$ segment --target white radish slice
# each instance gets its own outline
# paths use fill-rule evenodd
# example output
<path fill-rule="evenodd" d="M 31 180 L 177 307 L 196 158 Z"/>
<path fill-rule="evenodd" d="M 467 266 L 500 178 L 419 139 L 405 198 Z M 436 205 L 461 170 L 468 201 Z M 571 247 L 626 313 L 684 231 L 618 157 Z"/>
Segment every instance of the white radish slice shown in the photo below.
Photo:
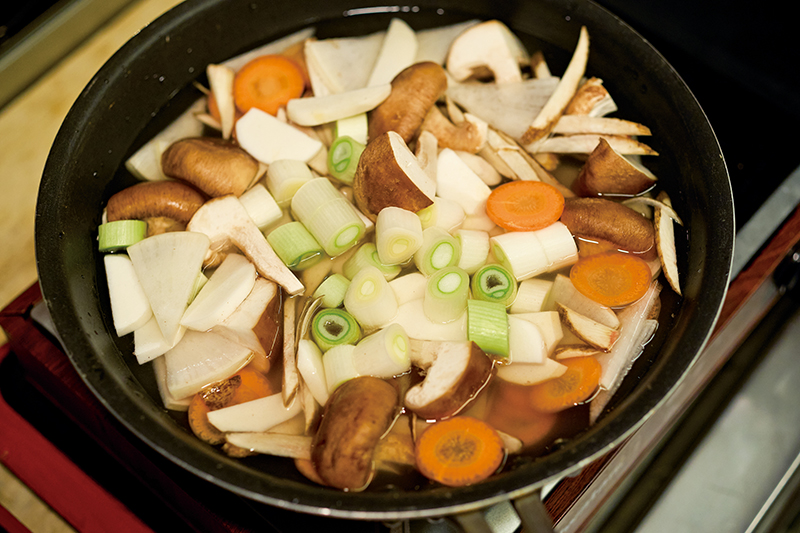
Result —
<path fill-rule="evenodd" d="M 419 272 L 413 272 L 397 277 L 389 282 L 389 286 L 394 290 L 399 307 L 412 300 L 423 298 L 427 287 L 427 278 Z"/>
<path fill-rule="evenodd" d="M 322 96 L 291 99 L 286 106 L 287 116 L 292 122 L 304 126 L 316 126 L 361 114 L 372 110 L 385 100 L 391 92 L 391 84 L 387 83 L 379 85 L 371 86 L 346 92 Z"/>
<path fill-rule="evenodd" d="M 278 393 L 272 395 L 208 412 L 208 420 L 214 427 L 224 432 L 264 432 L 298 415 L 301 411 L 301 402 L 296 399 L 288 406 L 284 406 L 282 394 Z"/>
<path fill-rule="evenodd" d="M 303 339 L 298 342 L 297 357 L 297 367 L 304 382 L 315 399 L 319 404 L 324 406 L 327 402 L 329 395 L 324 366 L 322 352 L 313 341 L 307 339 Z"/>
<path fill-rule="evenodd" d="M 392 322 L 399 324 L 403 327 L 410 338 L 420 340 L 445 341 L 467 341 L 467 312 L 459 318 L 451 322 L 444 324 L 431 321 L 424 314 L 424 298 L 419 298 L 407 302 L 399 307 L 396 315 Z"/>
<path fill-rule="evenodd" d="M 135 331 L 145 325 L 152 316 L 152 312 L 149 301 L 138 279 L 130 258 L 124 254 L 105 254 L 104 261 L 113 321 L 117 335 L 121 337 Z"/>
<path fill-rule="evenodd" d="M 547 349 L 543 334 L 541 330 L 538 326 L 531 322 L 515 316 L 509 315 L 508 319 L 510 363 L 532 363 L 543 364 L 547 356 Z"/>
<path fill-rule="evenodd" d="M 200 332 L 187 330 L 180 342 L 164 354 L 167 372 L 167 385 L 172 396 L 178 399 L 185 398 L 200 391 L 203 387 L 226 378 L 245 366 L 253 355 L 252 351 L 213 332 Z"/>
<path fill-rule="evenodd" d="M 544 310 L 544 305 L 547 300 L 553 285 L 553 281 L 539 278 L 532 278 L 523 281 L 519 284 L 517 295 L 509 310 L 510 313 L 525 313 L 540 312 Z"/>
<path fill-rule="evenodd" d="M 143 364 L 147 362 L 155 359 L 162 355 L 177 344 L 186 332 L 185 326 L 180 328 L 175 342 L 167 342 L 162 333 L 154 316 L 153 316 L 145 325 L 134 331 L 134 354 L 139 364 Z"/>
<path fill-rule="evenodd" d="M 240 146 L 258 161 L 268 164 L 281 159 L 292 159 L 307 162 L 323 149 L 322 142 L 309 136 L 290 125 L 257 108 L 252 108 L 237 121 L 235 127 L 237 140 Z"/>
<path fill-rule="evenodd" d="M 393 18 L 390 22 L 379 53 L 367 82 L 367 86 L 373 86 L 387 84 L 391 82 L 397 74 L 414 63 L 418 47 L 416 35 L 413 29 L 401 19 Z"/>
<path fill-rule="evenodd" d="M 169 232 L 149 237 L 129 247 L 127 251 L 165 340 L 170 344 L 175 342 L 181 328 L 180 321 L 187 307 L 192 294 L 210 243 L 209 237 L 201 233 L 187 232 Z"/>
<path fill-rule="evenodd" d="M 526 320 L 538 326 L 543 335 L 548 354 L 553 352 L 556 347 L 563 338 L 565 333 L 562 327 L 561 321 L 557 312 L 553 311 L 543 311 L 539 312 L 511 314 L 509 316 Z"/>
<path fill-rule="evenodd" d="M 181 399 L 176 399 L 170 392 L 167 386 L 166 379 L 167 373 L 165 359 L 162 357 L 157 357 L 152 362 L 154 372 L 160 397 L 165 408 L 169 410 L 186 412 L 192 399 L 191 396 Z M 156 329 L 158 329 L 156 324 Z"/>
<path fill-rule="evenodd" d="M 437 196 L 457 202 L 464 210 L 467 215 L 474 215 L 485 212 L 486 201 L 491 193 L 491 189 L 467 165 L 452 149 L 446 148 L 439 153 L 437 163 Z"/>
<path fill-rule="evenodd" d="M 253 288 L 256 278 L 256 270 L 252 263 L 242 255 L 229 253 L 186 310 L 180 323 L 187 328 L 199 331 L 206 331 L 219 324 L 229 317 L 245 299 Z"/>

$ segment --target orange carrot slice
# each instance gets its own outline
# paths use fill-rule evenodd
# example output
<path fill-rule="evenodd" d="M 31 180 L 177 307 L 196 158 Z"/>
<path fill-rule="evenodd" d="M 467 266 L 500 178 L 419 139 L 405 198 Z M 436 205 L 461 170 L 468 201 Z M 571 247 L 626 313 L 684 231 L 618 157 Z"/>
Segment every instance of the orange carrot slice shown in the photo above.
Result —
<path fill-rule="evenodd" d="M 280 55 L 264 55 L 256 58 L 247 63 L 235 74 L 233 91 L 236 106 L 243 114 L 254 107 L 273 115 L 277 114 L 279 108 L 287 103 L 291 99 L 300 97 L 303 93 L 305 84 L 302 71 L 295 62 L 288 58 Z"/>
<path fill-rule="evenodd" d="M 476 418 L 465 416 L 457 416 L 430 425 L 419 438 L 416 447 L 416 456 L 417 466 L 422 474 L 429 478 L 448 486 L 463 486 L 473 484 L 485 479 L 497 471 L 505 456 L 504 444 L 497 432 L 488 424 Z"/>
<path fill-rule="evenodd" d="M 545 413 L 555 413 L 574 406 L 588 399 L 597 388 L 602 371 L 602 367 L 595 357 L 590 356 L 565 359 L 560 362 L 568 367 L 566 372 L 559 377 L 531 387 L 529 394 L 531 406 L 538 411 Z"/>
<path fill-rule="evenodd" d="M 531 386 L 522 385 L 495 379 L 486 421 L 497 430 L 513 436 L 521 440 L 526 447 L 541 444 L 551 437 L 558 420 L 558 415 L 538 411 L 531 408 L 530 399 Z"/>
<path fill-rule="evenodd" d="M 650 285 L 652 278 L 652 273 L 646 261 L 638 256 L 626 253 L 616 252 L 607 252 L 583 257 L 574 264 L 570 272 L 570 279 L 577 290 L 586 296 L 603 305 L 610 307 L 622 307 L 630 304 L 640 299 L 646 292 Z"/>
<path fill-rule="evenodd" d="M 548 226 L 559 220 L 564 208 L 565 200 L 561 192 L 553 186 L 543 182 L 535 181 L 513 181 L 499 186 L 493 190 L 487 200 L 486 211 L 489 218 L 499 226 L 507 230 L 516 231 L 534 231 Z"/>

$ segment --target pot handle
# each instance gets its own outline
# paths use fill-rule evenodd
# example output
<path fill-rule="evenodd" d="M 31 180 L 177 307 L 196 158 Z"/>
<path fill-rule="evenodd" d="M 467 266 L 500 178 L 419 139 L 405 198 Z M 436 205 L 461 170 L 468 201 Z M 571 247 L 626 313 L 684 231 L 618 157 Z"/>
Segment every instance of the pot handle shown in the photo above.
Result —
<path fill-rule="evenodd" d="M 555 533 L 553 523 L 541 499 L 540 490 L 513 500 L 513 509 L 510 505 L 497 504 L 495 508 L 503 507 L 507 509 L 506 514 L 517 515 L 512 517 L 504 516 L 501 520 L 507 524 L 510 519 L 521 523 L 520 533 Z M 465 533 L 496 533 L 497 529 L 493 529 L 487 517 L 492 514 L 492 507 L 485 511 L 478 510 L 460 514 L 452 517 Z"/>

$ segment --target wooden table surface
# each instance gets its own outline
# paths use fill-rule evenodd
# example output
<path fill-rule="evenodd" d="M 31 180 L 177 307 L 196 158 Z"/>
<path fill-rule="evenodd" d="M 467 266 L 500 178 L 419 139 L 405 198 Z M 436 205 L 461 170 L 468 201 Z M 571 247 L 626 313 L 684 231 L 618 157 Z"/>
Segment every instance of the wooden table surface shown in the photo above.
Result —
<path fill-rule="evenodd" d="M 94 74 L 112 54 L 141 29 L 161 14 L 180 2 L 180 0 L 140 0 L 131 4 L 16 99 L 0 110 L 0 247 L 0 280 L 0 308 L 4 307 L 37 280 L 34 245 L 34 222 L 36 201 L 40 179 L 49 150 L 63 120 L 74 101 Z M 0 331 L 0 345 L 5 341 L 5 334 Z"/>

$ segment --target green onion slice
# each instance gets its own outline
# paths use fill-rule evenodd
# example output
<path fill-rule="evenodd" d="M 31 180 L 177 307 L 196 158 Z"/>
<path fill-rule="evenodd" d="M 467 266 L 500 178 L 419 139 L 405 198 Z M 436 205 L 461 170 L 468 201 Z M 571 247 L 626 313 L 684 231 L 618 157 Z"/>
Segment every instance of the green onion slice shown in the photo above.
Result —
<path fill-rule="evenodd" d="M 279 226 L 268 234 L 267 240 L 281 260 L 292 270 L 303 270 L 318 263 L 324 257 L 322 248 L 312 235 L 301 222 L 294 221 Z"/>
<path fill-rule="evenodd" d="M 142 240 L 146 237 L 147 229 L 147 222 L 140 220 L 119 220 L 101 224 L 98 228 L 98 241 L 99 251 L 104 252 L 109 252 L 123 250 L 132 245 Z"/>
<path fill-rule="evenodd" d="M 434 226 L 423 230 L 423 241 L 421 246 L 414 255 L 414 262 L 420 272 L 427 276 L 431 275 L 435 272 L 443 268 L 457 265 L 459 261 L 461 253 L 461 248 L 459 242 L 444 229 Z"/>
<path fill-rule="evenodd" d="M 469 292 L 469 276 L 464 270 L 456 266 L 444 268 L 434 273 L 428 280 L 423 303 L 423 310 L 429 320 L 439 323 L 449 323 L 459 318 L 466 311 Z"/>
<path fill-rule="evenodd" d="M 347 289 L 350 284 L 350 280 L 341 274 L 335 273 L 326 278 L 317 288 L 313 294 L 313 300 L 322 296 L 322 306 L 326 308 L 335 308 L 341 306 Z"/>
<path fill-rule="evenodd" d="M 471 285 L 473 297 L 482 300 L 500 303 L 508 307 L 514 302 L 517 292 L 517 283 L 511 272 L 506 268 L 499 264 L 490 264 L 482 267 L 473 275 Z"/>
<path fill-rule="evenodd" d="M 400 265 L 386 265 L 381 262 L 378 253 L 376 245 L 370 241 L 361 245 L 355 253 L 349 258 L 345 262 L 342 268 L 344 276 L 352 280 L 359 271 L 368 266 L 375 267 L 383 274 L 387 281 L 391 281 L 401 272 L 402 268 Z"/>
<path fill-rule="evenodd" d="M 349 136 L 345 135 L 336 138 L 329 149 L 327 164 L 330 175 L 342 182 L 346 184 L 352 184 L 358 163 L 360 157 L 366 146 Z"/>
<path fill-rule="evenodd" d="M 471 299 L 468 302 L 468 339 L 474 342 L 487 353 L 493 354 L 505 358 L 509 357 L 508 317 L 505 305 L 498 303 L 481 300 Z"/>

